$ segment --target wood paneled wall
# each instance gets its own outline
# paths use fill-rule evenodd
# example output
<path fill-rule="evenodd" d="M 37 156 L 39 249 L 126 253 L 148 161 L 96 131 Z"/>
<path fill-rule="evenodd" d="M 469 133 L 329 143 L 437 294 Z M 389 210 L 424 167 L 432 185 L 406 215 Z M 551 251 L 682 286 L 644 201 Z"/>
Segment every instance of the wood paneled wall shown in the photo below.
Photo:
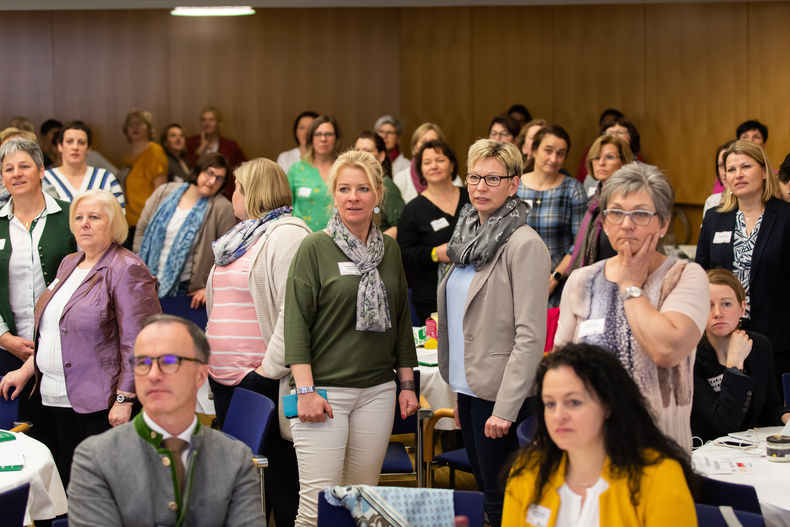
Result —
<path fill-rule="evenodd" d="M 21 113 L 38 124 L 48 117 L 85 119 L 95 130 L 95 147 L 119 164 L 127 149 L 120 125 L 129 108 L 151 109 L 158 128 L 175 120 L 195 134 L 200 107 L 214 103 L 223 109 L 224 134 L 238 140 L 248 156 L 274 156 L 293 145 L 290 131 L 294 115 L 308 108 L 338 116 L 346 145 L 382 113 L 399 114 L 407 124 L 401 145 L 407 153 L 410 134 L 421 121 L 433 121 L 441 125 L 462 160 L 470 142 L 486 134 L 489 120 L 515 102 L 525 103 L 534 115 L 560 123 L 570 131 L 573 145 L 565 167 L 574 172 L 585 148 L 597 133 L 597 116 L 604 107 L 619 107 L 638 125 L 644 159 L 663 168 L 674 184 L 679 203 L 701 205 L 712 186 L 714 147 L 731 138 L 739 121 L 756 117 L 770 126 L 769 157 L 778 165 L 790 148 L 790 99 L 784 93 L 790 77 L 790 34 L 784 29 L 790 17 L 790 3 L 657 4 L 602 6 L 287 9 L 261 9 L 252 17 L 217 19 L 178 18 L 159 10 L 121 11 L 3 12 L 0 63 L 0 124 Z"/>

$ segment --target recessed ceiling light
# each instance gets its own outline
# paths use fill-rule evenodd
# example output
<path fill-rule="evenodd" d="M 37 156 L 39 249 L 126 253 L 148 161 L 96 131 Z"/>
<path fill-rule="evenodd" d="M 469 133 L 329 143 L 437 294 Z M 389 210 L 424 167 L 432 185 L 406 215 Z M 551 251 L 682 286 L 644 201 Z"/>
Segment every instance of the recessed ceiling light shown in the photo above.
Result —
<path fill-rule="evenodd" d="M 171 15 L 178 16 L 191 16 L 200 17 L 223 16 L 231 16 L 252 15 L 256 11 L 250 6 L 208 6 L 204 7 L 176 7 L 171 11 Z"/>

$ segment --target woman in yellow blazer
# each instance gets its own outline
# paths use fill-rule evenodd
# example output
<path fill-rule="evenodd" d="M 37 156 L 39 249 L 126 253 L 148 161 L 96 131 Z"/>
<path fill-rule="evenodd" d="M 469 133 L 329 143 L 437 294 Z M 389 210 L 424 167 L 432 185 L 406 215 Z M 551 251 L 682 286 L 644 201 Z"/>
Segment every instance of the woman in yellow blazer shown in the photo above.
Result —
<path fill-rule="evenodd" d="M 548 281 L 535 277 L 548 277 L 550 270 L 549 252 L 539 235 L 526 224 L 528 206 L 515 195 L 522 171 L 521 154 L 513 144 L 482 138 L 470 147 L 467 164 L 469 171 L 466 178 L 471 204 L 463 207 L 446 251 L 453 264 L 438 290 L 439 328 L 439 368 L 443 377 L 457 394 L 457 410 L 456 414 L 478 487 L 485 494 L 485 507 L 491 527 L 498 527 L 504 498 L 500 474 L 511 454 L 519 449 L 514 426 L 529 416 L 532 407 L 528 398 L 534 391 L 532 382 L 545 345 Z"/>
<path fill-rule="evenodd" d="M 536 382 L 538 389 L 535 439 L 522 452 L 511 470 L 505 493 L 502 526 L 532 526 L 537 527 L 654 526 L 693 527 L 697 525 L 695 510 L 689 484 L 694 485 L 688 454 L 675 442 L 660 432 L 648 410 L 648 404 L 635 383 L 615 356 L 599 347 L 587 344 L 570 344 L 544 358 L 538 369 Z"/>

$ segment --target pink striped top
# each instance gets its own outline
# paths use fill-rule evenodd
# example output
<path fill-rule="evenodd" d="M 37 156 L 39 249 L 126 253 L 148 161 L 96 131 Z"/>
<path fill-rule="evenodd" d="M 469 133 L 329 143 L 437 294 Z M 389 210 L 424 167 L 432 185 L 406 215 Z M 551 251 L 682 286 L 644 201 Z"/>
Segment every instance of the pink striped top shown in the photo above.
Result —
<path fill-rule="evenodd" d="M 215 268 L 212 281 L 213 305 L 206 332 L 211 350 L 209 364 L 211 377 L 222 384 L 235 386 L 249 373 L 260 365 L 266 351 L 266 345 L 261 334 L 252 297 L 249 291 L 248 281 L 251 257 L 255 251 L 249 249 L 242 257 L 228 265 Z"/>

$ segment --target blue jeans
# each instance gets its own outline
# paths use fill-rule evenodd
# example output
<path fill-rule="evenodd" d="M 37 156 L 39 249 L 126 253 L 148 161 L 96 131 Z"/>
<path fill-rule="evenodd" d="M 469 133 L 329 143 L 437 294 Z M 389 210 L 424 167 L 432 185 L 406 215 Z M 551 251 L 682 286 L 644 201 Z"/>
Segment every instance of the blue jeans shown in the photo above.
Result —
<path fill-rule="evenodd" d="M 499 527 L 501 523 L 502 511 L 504 499 L 504 488 L 511 457 L 519 448 L 516 430 L 517 425 L 532 414 L 532 398 L 527 398 L 522 405 L 516 421 L 502 438 L 492 439 L 485 436 L 485 423 L 492 414 L 495 402 L 469 396 L 459 393 L 457 396 L 459 417 L 464 444 L 468 454 L 478 488 L 484 493 L 485 508 L 491 527 Z"/>

